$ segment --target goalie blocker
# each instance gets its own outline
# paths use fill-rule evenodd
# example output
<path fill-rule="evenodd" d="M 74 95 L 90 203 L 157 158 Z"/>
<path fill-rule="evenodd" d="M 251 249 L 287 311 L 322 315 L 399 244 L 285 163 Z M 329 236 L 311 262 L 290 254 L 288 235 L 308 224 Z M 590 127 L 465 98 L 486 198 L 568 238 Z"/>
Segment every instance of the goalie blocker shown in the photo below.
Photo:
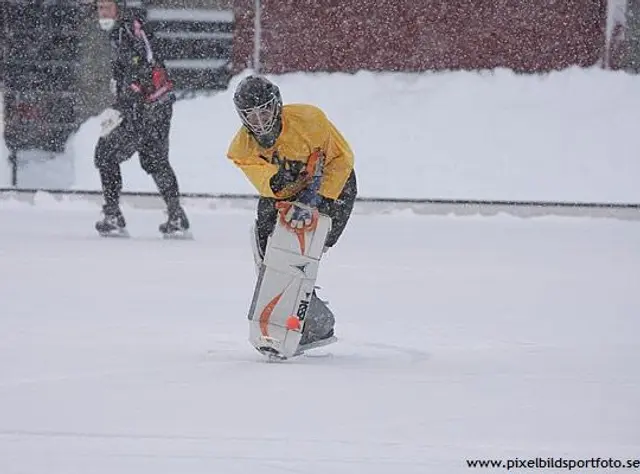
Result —
<path fill-rule="evenodd" d="M 331 229 L 331 220 L 328 216 L 316 213 L 314 225 L 307 229 L 291 229 L 281 219 L 277 220 L 273 233 L 269 238 L 263 260 L 261 257 L 257 241 L 257 235 L 252 236 L 253 248 L 258 274 L 248 318 L 249 322 L 249 340 L 254 347 L 263 354 L 285 359 L 299 354 L 306 349 L 328 344 L 337 340 L 333 336 L 334 315 L 315 294 L 315 287 L 320 261 L 323 254 L 327 237 Z"/>

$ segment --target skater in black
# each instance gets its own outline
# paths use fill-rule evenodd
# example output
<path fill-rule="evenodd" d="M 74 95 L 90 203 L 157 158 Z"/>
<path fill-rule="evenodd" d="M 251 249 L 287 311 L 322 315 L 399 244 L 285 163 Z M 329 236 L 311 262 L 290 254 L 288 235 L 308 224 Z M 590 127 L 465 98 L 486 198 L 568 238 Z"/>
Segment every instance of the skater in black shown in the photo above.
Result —
<path fill-rule="evenodd" d="M 96 223 L 96 229 L 103 235 L 126 234 L 126 223 L 120 207 L 120 196 L 122 188 L 121 164 L 138 151 L 141 166 L 153 179 L 166 205 L 168 217 L 167 221 L 159 226 L 160 232 L 166 235 L 182 234 L 189 230 L 189 221 L 181 205 L 178 181 L 169 160 L 169 137 L 175 96 L 172 83 L 162 61 L 155 54 L 151 35 L 145 28 L 142 21 L 127 11 L 123 1 L 98 0 L 98 12 L 100 27 L 109 32 L 112 49 L 112 91 L 115 95 L 115 102 L 104 114 L 101 135 L 95 148 L 94 162 L 100 177 L 104 201 L 103 210 L 104 218 Z"/>

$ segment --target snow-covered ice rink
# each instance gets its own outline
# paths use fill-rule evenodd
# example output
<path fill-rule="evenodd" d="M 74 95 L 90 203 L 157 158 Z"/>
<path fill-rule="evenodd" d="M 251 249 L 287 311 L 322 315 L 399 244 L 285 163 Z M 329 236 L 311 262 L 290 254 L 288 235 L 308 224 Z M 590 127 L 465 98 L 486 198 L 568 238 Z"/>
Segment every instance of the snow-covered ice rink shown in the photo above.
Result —
<path fill-rule="evenodd" d="M 325 257 L 318 282 L 338 318 L 336 344 L 285 363 L 267 363 L 247 343 L 247 313 L 254 282 L 254 270 L 248 241 L 252 211 L 191 210 L 195 242 L 163 241 L 156 232 L 162 211 L 125 209 L 133 239 L 100 239 L 92 230 L 99 208 L 88 205 L 29 205 L 3 203 L 0 207 L 0 468 L 1 474 L 210 474 L 214 473 L 407 474 L 470 472 L 465 459 L 637 457 L 640 438 L 640 222 L 582 218 L 479 216 L 355 215 L 340 244 Z"/>

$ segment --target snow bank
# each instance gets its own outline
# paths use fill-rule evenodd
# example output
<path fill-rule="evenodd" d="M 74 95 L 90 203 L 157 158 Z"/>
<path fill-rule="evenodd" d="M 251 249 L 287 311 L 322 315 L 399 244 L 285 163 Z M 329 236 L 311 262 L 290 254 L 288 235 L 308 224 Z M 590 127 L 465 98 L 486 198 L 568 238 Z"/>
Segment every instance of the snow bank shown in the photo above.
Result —
<path fill-rule="evenodd" d="M 640 151 L 633 140 L 640 118 L 640 78 L 620 72 L 575 68 L 540 76 L 519 75 L 507 70 L 488 72 L 450 72 L 421 74 L 360 72 L 356 74 L 290 74 L 272 78 L 280 85 L 285 102 L 309 102 L 322 107 L 351 143 L 355 151 L 361 196 L 420 198 L 456 198 L 513 200 L 640 201 Z M 183 192 L 254 193 L 252 188 L 241 173 L 224 157 L 227 147 L 239 124 L 230 97 L 240 77 L 234 77 L 229 89 L 214 96 L 181 101 L 176 105 L 171 140 L 171 158 L 176 168 Z M 92 165 L 93 149 L 98 136 L 99 119 L 95 117 L 86 122 L 69 144 L 74 157 L 75 189 L 99 189 L 98 176 Z M 142 172 L 135 156 L 122 168 L 126 190 L 154 191 L 153 181 Z"/>

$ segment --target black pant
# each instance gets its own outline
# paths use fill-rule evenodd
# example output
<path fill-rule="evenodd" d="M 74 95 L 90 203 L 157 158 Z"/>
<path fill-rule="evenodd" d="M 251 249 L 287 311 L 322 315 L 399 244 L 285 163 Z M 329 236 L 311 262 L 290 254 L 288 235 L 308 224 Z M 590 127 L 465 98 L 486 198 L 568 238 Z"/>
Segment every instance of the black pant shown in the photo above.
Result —
<path fill-rule="evenodd" d="M 169 161 L 169 138 L 173 109 L 172 104 L 164 104 L 135 119 L 126 116 L 121 124 L 108 135 L 100 138 L 95 148 L 94 163 L 99 172 L 104 196 L 106 208 L 118 208 L 122 188 L 121 163 L 131 158 L 134 153 L 138 152 L 142 169 L 153 178 L 160 193 L 169 208 L 178 207 L 179 187 L 175 173 Z"/>
<path fill-rule="evenodd" d="M 332 221 L 332 226 L 325 243 L 325 247 L 332 247 L 336 244 L 343 232 L 351 215 L 357 194 L 357 183 L 355 171 L 352 171 L 341 193 L 337 199 L 333 200 L 322 197 L 318 209 L 319 212 L 330 217 Z M 260 249 L 263 256 L 266 249 L 267 241 L 275 227 L 278 216 L 278 211 L 275 206 L 277 200 L 270 198 L 260 197 L 258 202 L 257 211 L 257 230 Z"/>

